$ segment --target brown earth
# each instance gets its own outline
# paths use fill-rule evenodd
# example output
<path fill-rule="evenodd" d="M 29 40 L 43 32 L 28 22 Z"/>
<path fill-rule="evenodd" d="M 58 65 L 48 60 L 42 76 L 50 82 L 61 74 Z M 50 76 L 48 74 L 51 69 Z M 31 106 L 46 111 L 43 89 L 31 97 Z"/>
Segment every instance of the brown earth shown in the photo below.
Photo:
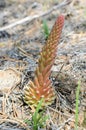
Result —
<path fill-rule="evenodd" d="M 50 29 L 51 29 L 58 15 L 62 14 L 65 15 L 65 22 L 64 27 L 58 47 L 57 54 L 54 66 L 52 67 L 52 71 L 51 78 L 54 86 L 57 93 L 57 97 L 54 103 L 46 110 L 46 114 L 49 114 L 51 118 L 46 124 L 47 128 L 45 129 L 60 130 L 74 130 L 75 122 L 75 96 L 77 84 L 78 81 L 81 81 L 80 93 L 79 108 L 79 117 L 78 130 L 85 130 L 86 128 L 86 70 L 86 0 L 73 0 L 70 4 L 52 11 L 44 16 L 28 21 L 22 23 L 13 27 L 7 27 L 10 25 L 28 16 L 40 15 L 40 13 L 46 12 L 53 7 L 58 5 L 64 1 L 60 0 L 47 0 L 49 1 L 43 0 L 17 0 L 19 1 L 13 0 L 1 0 L 0 3 L 0 70 L 3 70 L 11 68 L 12 70 L 17 72 L 20 74 L 21 82 L 14 85 L 7 93 L 4 91 L 2 92 L 0 87 L 0 130 L 25 130 L 31 128 L 24 123 L 25 118 L 31 119 L 31 110 L 23 101 L 23 88 L 26 83 L 31 79 L 33 79 L 34 75 L 34 71 L 37 65 L 39 54 L 46 40 L 43 33 L 43 21 L 45 18 Z M 16 77 L 17 79 L 17 74 Z"/>

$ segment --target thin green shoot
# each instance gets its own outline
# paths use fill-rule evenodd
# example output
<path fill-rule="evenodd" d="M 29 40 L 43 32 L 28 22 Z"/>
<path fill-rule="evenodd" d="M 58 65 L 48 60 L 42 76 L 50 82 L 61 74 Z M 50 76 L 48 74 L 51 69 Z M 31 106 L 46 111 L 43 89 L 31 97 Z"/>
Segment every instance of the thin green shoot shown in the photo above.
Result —
<path fill-rule="evenodd" d="M 25 122 L 27 124 L 31 126 L 32 126 L 33 130 L 38 130 L 39 128 L 43 128 L 45 126 L 47 118 L 48 119 L 50 118 L 48 116 L 44 116 L 44 112 L 45 111 L 41 110 L 42 106 L 42 104 L 44 101 L 43 97 L 39 102 L 35 111 L 32 116 L 32 120 L 30 120 L 26 119 Z"/>
<path fill-rule="evenodd" d="M 75 111 L 76 109 L 75 114 L 75 130 L 78 130 L 78 127 L 77 129 L 78 125 L 78 121 L 79 111 L 79 102 L 80 90 L 80 83 L 82 82 L 78 81 L 78 84 L 76 92 L 76 107 Z"/>
<path fill-rule="evenodd" d="M 47 24 L 47 21 L 45 20 L 43 20 L 43 27 L 42 25 L 44 35 L 46 39 L 48 38 L 49 34 L 50 33 L 49 28 Z"/>
<path fill-rule="evenodd" d="M 37 106 L 36 110 L 33 115 L 32 118 L 33 126 L 33 130 L 38 130 L 38 122 L 39 124 L 38 120 L 40 120 L 37 118 L 41 118 L 37 116 L 39 116 L 39 111 L 41 108 L 42 104 L 44 100 L 43 98 L 42 98 Z"/>
<path fill-rule="evenodd" d="M 32 118 L 33 126 L 33 130 L 38 130 L 38 128 L 40 128 L 44 127 L 45 124 L 47 119 L 50 117 L 46 116 L 43 115 L 44 111 L 38 112 L 41 110 L 42 104 L 44 101 L 43 97 L 38 104 L 36 110 L 33 115 Z"/>
<path fill-rule="evenodd" d="M 86 128 L 86 109 L 84 112 L 84 118 L 82 126 Z"/>

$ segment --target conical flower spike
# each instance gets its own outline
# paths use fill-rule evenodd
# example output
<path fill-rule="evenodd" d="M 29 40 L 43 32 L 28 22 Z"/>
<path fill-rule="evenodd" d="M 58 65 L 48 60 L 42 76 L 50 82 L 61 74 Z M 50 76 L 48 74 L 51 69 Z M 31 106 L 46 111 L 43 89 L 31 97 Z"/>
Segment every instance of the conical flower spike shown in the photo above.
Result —
<path fill-rule="evenodd" d="M 42 98 L 44 98 L 44 103 L 43 101 L 42 107 L 46 107 L 47 105 L 51 105 L 55 98 L 55 91 L 53 87 L 52 86 L 50 79 L 49 79 L 51 71 L 51 68 L 55 60 L 56 53 L 58 44 L 60 37 L 61 33 L 64 23 L 64 16 L 62 15 L 58 17 L 54 25 L 48 38 L 46 43 L 43 48 L 41 53 L 40 56 L 38 63 L 38 67 L 36 69 L 35 76 L 34 80 L 29 82 L 29 83 L 24 89 L 24 98 L 25 102 L 31 106 L 33 106 L 35 109 L 38 103 L 41 99 Z"/>

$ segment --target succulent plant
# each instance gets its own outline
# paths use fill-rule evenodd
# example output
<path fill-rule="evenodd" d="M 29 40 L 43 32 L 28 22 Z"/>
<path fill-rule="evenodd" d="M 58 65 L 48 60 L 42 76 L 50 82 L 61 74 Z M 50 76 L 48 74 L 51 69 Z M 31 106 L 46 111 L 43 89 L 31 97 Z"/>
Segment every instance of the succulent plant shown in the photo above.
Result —
<path fill-rule="evenodd" d="M 44 46 L 40 54 L 40 57 L 38 63 L 38 67 L 36 68 L 34 80 L 33 81 L 29 81 L 29 82 L 24 88 L 24 100 L 28 105 L 33 107 L 36 108 L 38 103 L 41 99 L 42 98 L 44 98 L 44 103 L 43 101 L 42 107 L 47 107 L 45 106 L 51 105 L 55 98 L 55 93 L 54 86 L 53 88 L 50 78 L 49 80 L 51 72 L 51 68 L 54 63 L 56 55 L 57 48 L 59 40 L 62 30 L 64 23 L 64 16 L 62 15 L 60 15 L 57 19 L 51 31 L 50 35 L 49 35 L 45 45 Z"/>

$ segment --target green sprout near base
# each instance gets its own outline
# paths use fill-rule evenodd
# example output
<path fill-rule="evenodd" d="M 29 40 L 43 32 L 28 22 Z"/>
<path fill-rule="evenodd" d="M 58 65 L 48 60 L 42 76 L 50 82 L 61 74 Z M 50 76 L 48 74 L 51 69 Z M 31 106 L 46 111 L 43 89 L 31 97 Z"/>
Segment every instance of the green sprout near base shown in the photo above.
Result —
<path fill-rule="evenodd" d="M 50 118 L 48 116 L 44 116 L 44 111 L 42 110 L 41 112 L 42 104 L 44 101 L 43 97 L 38 104 L 36 109 L 32 116 L 32 120 L 30 120 L 26 119 L 24 122 L 29 125 L 34 129 L 32 130 L 39 130 L 37 129 L 45 127 L 46 121 L 46 120 Z"/>
<path fill-rule="evenodd" d="M 75 118 L 75 130 L 78 130 L 77 125 L 78 127 L 78 122 L 79 110 L 79 101 L 80 89 L 80 82 L 79 80 L 76 92 L 76 105 Z"/>
<path fill-rule="evenodd" d="M 45 20 L 43 20 L 43 26 L 42 26 L 44 37 L 47 39 L 50 33 L 49 26 L 48 28 L 47 21 Z"/>

